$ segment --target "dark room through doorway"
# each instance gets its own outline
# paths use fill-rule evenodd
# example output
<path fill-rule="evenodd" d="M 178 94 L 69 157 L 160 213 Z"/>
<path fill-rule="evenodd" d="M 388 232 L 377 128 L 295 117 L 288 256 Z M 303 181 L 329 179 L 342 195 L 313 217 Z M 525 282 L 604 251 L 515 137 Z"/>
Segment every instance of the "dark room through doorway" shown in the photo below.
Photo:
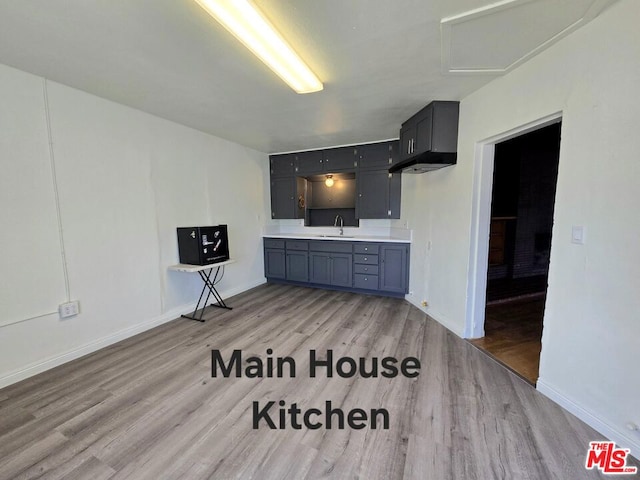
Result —
<path fill-rule="evenodd" d="M 537 381 L 551 247 L 551 239 L 560 147 L 561 122 L 559 122 L 499 143 L 495 147 L 491 211 L 485 318 L 485 336 L 471 341 L 534 385 Z"/>

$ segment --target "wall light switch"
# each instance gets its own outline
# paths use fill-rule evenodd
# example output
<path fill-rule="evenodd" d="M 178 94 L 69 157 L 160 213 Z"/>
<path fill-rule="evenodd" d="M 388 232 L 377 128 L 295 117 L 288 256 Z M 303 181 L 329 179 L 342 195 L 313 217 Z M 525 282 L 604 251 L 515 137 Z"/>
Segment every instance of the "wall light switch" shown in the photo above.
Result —
<path fill-rule="evenodd" d="M 582 226 L 573 226 L 572 229 L 572 243 L 581 245 L 584 244 L 585 240 L 585 236 L 584 227 Z"/>

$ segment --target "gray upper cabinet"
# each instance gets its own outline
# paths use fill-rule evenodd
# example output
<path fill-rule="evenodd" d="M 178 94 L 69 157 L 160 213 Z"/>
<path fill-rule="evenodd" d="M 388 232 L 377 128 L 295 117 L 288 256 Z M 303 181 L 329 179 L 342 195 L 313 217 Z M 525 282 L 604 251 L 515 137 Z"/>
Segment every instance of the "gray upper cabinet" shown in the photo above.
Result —
<path fill-rule="evenodd" d="M 385 168 L 384 170 L 369 170 L 359 171 L 357 177 L 356 218 L 363 219 L 400 218 L 401 192 L 401 177 L 399 173 L 390 174 Z"/>
<path fill-rule="evenodd" d="M 372 219 L 389 218 L 389 174 L 387 170 L 376 170 L 366 171 L 367 170 L 358 172 L 357 183 L 356 217 L 362 219 Z"/>
<path fill-rule="evenodd" d="M 408 286 L 408 254 L 409 246 L 402 244 L 385 244 L 380 246 L 380 290 L 397 293 L 406 293 Z"/>
<path fill-rule="evenodd" d="M 271 189 L 271 210 L 273 219 L 288 219 L 305 218 L 305 205 L 307 200 L 308 185 L 306 177 L 317 175 L 348 173 L 356 173 L 356 218 L 365 219 L 400 218 L 401 179 L 399 174 L 389 174 L 388 169 L 397 163 L 399 156 L 399 144 L 396 140 L 363 145 L 275 155 L 270 155 Z"/>
<path fill-rule="evenodd" d="M 398 141 L 380 142 L 379 143 L 356 146 L 356 157 L 359 170 L 372 169 L 387 169 L 397 162 L 399 155 L 399 145 Z"/>
<path fill-rule="evenodd" d="M 329 174 L 343 172 L 353 172 L 356 168 L 356 147 L 342 147 L 325 150 L 323 152 L 323 173 Z"/>
<path fill-rule="evenodd" d="M 295 164 L 295 175 L 300 176 L 314 175 L 323 172 L 323 153 L 320 149 L 316 151 L 300 152 L 295 154 L 296 159 Z"/>
<path fill-rule="evenodd" d="M 305 213 L 304 206 L 304 201 L 300 202 L 300 196 L 304 200 L 306 189 L 306 180 L 302 178 L 298 178 L 294 176 L 294 172 L 296 157 L 294 154 L 270 155 L 270 185 L 271 207 L 271 217 L 274 219 L 287 219 L 304 218 Z"/>
<path fill-rule="evenodd" d="M 274 155 L 270 156 L 270 169 L 271 177 L 294 176 L 295 158 L 295 154 L 283 154 L 281 155 Z"/>
<path fill-rule="evenodd" d="M 272 177 L 271 182 L 271 210 L 273 219 L 289 219 L 296 218 L 296 187 L 297 183 L 295 177 Z"/>
<path fill-rule="evenodd" d="M 356 210 L 356 218 L 364 219 L 400 218 L 401 178 L 399 174 L 389 174 L 388 169 L 397 162 L 399 154 L 398 149 L 398 140 L 359 146 L 357 150 L 358 164 Z"/>
<path fill-rule="evenodd" d="M 434 101 L 403 123 L 400 132 L 400 161 L 404 160 L 430 152 L 437 153 L 456 153 L 457 146 L 459 102 L 453 101 Z"/>

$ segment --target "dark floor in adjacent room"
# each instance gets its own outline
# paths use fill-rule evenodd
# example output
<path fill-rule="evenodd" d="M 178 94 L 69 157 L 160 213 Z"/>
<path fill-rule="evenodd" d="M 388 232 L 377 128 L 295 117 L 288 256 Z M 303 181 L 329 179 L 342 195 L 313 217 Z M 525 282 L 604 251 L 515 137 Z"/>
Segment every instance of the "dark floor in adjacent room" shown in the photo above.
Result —
<path fill-rule="evenodd" d="M 544 296 L 537 295 L 532 297 L 524 297 L 510 301 L 502 301 L 487 305 L 485 319 L 485 337 L 472 340 L 470 342 L 485 351 L 512 370 L 524 378 L 533 385 L 537 382 L 539 367 L 543 319 L 545 300 Z"/>

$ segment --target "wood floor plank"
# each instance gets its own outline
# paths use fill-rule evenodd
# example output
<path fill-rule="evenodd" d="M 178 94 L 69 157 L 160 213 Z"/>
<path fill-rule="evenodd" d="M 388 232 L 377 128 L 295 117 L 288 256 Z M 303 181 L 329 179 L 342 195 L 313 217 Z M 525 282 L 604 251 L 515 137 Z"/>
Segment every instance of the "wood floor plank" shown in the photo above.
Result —
<path fill-rule="evenodd" d="M 0 480 L 20 478 L 165 479 L 247 478 L 266 479 L 300 478 L 421 479 L 548 479 L 599 478 L 599 473 L 583 469 L 588 442 L 604 438 L 538 392 L 525 381 L 403 300 L 269 283 L 229 299 L 231 312 L 209 307 L 204 311 L 205 324 L 180 318 L 0 391 Z M 384 408 L 389 411 L 390 429 L 293 429 L 288 418 L 284 430 L 270 430 L 263 421 L 258 429 L 252 428 L 252 402 L 281 401 L 301 407 L 324 409 L 327 399 L 342 410 Z M 377 378 L 308 376 L 311 349 L 323 360 L 331 349 L 335 359 L 345 356 L 370 362 L 375 357 L 419 357 L 422 367 L 418 378 Z M 273 356 L 291 356 L 297 365 L 295 378 L 211 378 L 211 349 L 219 349 L 226 360 L 234 350 L 241 349 L 245 359 L 249 354 L 267 360 L 269 347 Z"/>

